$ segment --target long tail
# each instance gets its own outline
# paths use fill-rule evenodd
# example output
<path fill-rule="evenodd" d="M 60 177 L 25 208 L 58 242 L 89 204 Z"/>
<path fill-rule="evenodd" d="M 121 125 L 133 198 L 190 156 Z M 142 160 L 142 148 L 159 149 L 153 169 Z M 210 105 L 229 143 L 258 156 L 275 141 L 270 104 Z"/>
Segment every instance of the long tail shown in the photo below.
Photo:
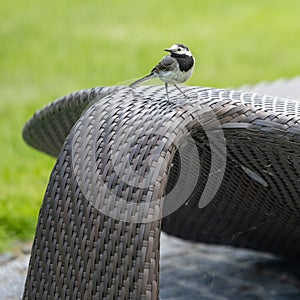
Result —
<path fill-rule="evenodd" d="M 154 78 L 153 74 L 152 73 L 142 78 L 135 81 L 129 85 L 129 87 L 133 88 L 139 85 L 144 82 L 153 78 Z"/>

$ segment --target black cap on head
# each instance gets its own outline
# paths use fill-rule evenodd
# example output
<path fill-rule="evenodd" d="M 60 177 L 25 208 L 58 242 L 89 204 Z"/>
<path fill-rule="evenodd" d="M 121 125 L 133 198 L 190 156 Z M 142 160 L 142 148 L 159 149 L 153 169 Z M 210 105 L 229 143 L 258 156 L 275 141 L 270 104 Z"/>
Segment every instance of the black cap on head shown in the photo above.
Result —
<path fill-rule="evenodd" d="M 186 46 L 182 44 L 178 44 L 176 45 L 182 48 L 186 48 L 184 49 L 188 50 L 190 49 Z"/>

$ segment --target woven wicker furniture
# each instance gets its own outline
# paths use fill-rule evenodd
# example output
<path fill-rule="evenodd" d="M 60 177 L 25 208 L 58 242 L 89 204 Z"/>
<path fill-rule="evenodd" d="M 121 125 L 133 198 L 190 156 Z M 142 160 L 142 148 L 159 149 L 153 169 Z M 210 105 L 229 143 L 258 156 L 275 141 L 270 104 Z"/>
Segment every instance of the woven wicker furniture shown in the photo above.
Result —
<path fill-rule="evenodd" d="M 167 103 L 163 87 L 143 86 L 133 90 L 126 87 L 101 87 L 77 92 L 59 99 L 36 113 L 24 128 L 23 137 L 28 144 L 57 158 L 40 212 L 24 293 L 24 299 L 157 299 L 159 291 L 159 246 L 161 230 L 176 236 L 196 241 L 245 247 L 291 257 L 299 257 L 300 251 L 300 187 L 299 183 L 300 143 L 300 107 L 297 101 L 245 92 L 185 86 L 184 91 L 189 97 L 185 98 L 175 89 L 170 89 L 171 104 Z"/>

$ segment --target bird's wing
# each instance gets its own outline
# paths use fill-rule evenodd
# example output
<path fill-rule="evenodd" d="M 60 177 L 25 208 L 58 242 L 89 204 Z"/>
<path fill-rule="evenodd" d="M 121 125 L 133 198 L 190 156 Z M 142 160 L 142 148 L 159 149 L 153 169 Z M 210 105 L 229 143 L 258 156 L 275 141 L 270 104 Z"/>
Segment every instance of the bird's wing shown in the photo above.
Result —
<path fill-rule="evenodd" d="M 165 56 L 161 61 L 160 63 L 159 63 L 152 69 L 150 74 L 130 84 L 129 87 L 133 87 L 137 86 L 143 82 L 156 77 L 156 74 L 161 72 L 163 71 L 167 71 L 174 70 L 174 68 L 176 68 L 177 63 L 176 59 L 170 56 Z"/>
<path fill-rule="evenodd" d="M 176 59 L 170 56 L 165 56 L 161 61 L 160 63 L 159 63 L 152 69 L 151 74 L 155 73 L 159 73 L 161 71 L 167 71 L 174 70 L 175 66 L 176 68 L 177 63 Z"/>

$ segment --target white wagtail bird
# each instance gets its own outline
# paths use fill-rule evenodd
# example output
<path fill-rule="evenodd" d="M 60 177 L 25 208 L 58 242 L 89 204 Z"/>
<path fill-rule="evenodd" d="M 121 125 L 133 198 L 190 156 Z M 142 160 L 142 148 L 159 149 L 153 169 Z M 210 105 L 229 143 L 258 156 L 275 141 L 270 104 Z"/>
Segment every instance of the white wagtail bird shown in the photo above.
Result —
<path fill-rule="evenodd" d="M 136 81 L 128 86 L 132 88 L 137 86 L 143 82 L 154 78 L 158 78 L 165 83 L 165 87 L 168 101 L 169 102 L 168 88 L 168 84 L 172 84 L 186 97 L 182 90 L 179 88 L 177 84 L 183 83 L 188 80 L 191 76 L 193 72 L 195 64 L 195 60 L 193 56 L 188 47 L 182 44 L 176 44 L 165 50 L 165 51 L 170 52 L 170 55 L 165 56 L 152 70 L 150 74 Z"/>

